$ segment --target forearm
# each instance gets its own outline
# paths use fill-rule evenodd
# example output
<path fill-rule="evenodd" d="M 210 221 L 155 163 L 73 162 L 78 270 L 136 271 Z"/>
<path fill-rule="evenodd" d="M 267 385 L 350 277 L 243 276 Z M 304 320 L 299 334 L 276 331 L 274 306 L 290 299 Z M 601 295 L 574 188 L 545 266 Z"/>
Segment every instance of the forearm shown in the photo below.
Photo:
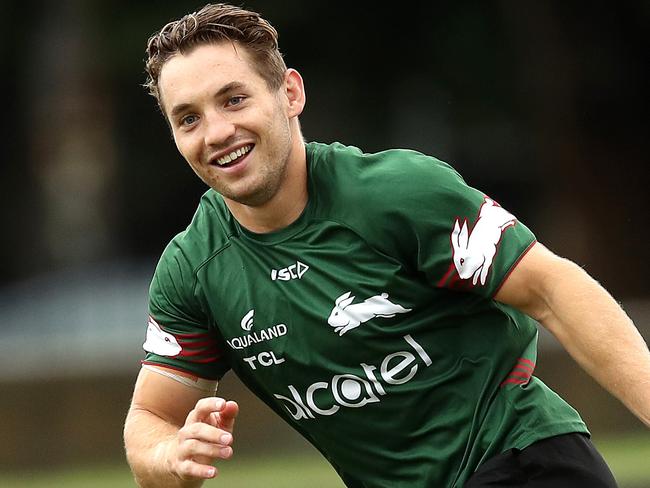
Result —
<path fill-rule="evenodd" d="M 182 480 L 172 471 L 169 452 L 174 446 L 179 428 L 146 410 L 140 410 L 131 408 L 125 423 L 124 436 L 126 456 L 137 483 L 142 488 L 193 488 L 202 486 L 202 480 Z"/>
<path fill-rule="evenodd" d="M 573 358 L 596 380 L 622 402 L 650 428 L 650 355 L 647 345 L 627 315 L 610 295 L 578 266 L 566 260 L 562 260 L 557 263 L 560 269 L 553 280 L 547 283 L 544 304 L 537 317 L 540 323 L 552 332 Z"/>

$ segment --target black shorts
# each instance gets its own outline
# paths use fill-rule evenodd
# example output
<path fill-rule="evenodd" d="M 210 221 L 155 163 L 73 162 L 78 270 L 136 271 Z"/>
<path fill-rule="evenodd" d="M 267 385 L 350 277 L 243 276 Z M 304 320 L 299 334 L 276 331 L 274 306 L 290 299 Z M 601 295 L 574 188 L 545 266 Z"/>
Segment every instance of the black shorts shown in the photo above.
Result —
<path fill-rule="evenodd" d="M 538 488 L 617 488 L 617 483 L 607 465 L 587 436 L 579 433 L 572 433 L 549 438 L 536 442 L 522 450 L 512 449 L 491 458 L 479 467 L 466 484 L 465 488 L 507 487 Z"/>

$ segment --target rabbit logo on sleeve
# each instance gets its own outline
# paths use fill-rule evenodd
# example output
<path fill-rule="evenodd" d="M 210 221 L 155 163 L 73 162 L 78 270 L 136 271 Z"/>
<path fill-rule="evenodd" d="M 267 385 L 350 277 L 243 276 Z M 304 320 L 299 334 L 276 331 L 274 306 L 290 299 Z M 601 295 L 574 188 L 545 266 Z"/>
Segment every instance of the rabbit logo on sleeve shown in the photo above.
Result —
<path fill-rule="evenodd" d="M 481 286 L 485 284 L 497 250 L 497 246 L 504 231 L 509 227 L 515 225 L 516 218 L 492 200 L 486 197 L 480 209 L 478 218 L 470 232 L 467 219 L 461 224 L 457 218 L 451 235 L 451 241 L 453 253 L 453 262 L 460 278 L 464 280 L 472 278 L 472 284 L 476 285 L 480 279 Z"/>

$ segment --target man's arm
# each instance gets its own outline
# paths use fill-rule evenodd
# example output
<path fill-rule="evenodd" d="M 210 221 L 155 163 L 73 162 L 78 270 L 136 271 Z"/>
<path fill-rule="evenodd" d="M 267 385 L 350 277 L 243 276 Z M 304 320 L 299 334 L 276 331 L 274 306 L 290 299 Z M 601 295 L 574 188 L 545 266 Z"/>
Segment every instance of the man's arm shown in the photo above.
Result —
<path fill-rule="evenodd" d="M 538 242 L 522 259 L 512 272 L 496 295 L 496 300 L 513 306 L 534 318 L 552 333 L 583 369 L 623 403 L 650 428 L 650 354 L 646 344 L 632 322 L 613 298 L 594 280 L 576 264 L 555 255 Z"/>
<path fill-rule="evenodd" d="M 203 480 L 215 477 L 217 472 L 212 465 L 217 459 L 228 459 L 232 454 L 232 433 L 238 409 L 237 403 L 213 397 L 204 398 L 207 394 L 199 389 L 188 386 L 158 373 L 143 368 L 138 376 L 131 405 L 125 423 L 124 436 L 127 459 L 140 487 L 172 487 L 185 488 L 202 486 Z"/>

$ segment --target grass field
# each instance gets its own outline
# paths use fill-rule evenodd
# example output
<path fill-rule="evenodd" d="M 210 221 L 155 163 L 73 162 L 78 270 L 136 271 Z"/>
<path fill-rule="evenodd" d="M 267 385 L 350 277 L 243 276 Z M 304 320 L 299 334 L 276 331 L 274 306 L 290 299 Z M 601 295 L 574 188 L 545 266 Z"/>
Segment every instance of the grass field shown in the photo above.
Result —
<path fill-rule="evenodd" d="M 259 460 L 241 459 L 226 464 L 219 478 L 222 483 L 208 482 L 203 486 L 228 486 L 232 488 L 253 488 L 257 487 L 270 488 L 343 488 L 343 484 L 324 460 L 314 456 L 286 455 L 282 457 L 265 457 Z M 135 486 L 125 465 L 111 467 L 87 467 L 73 470 L 10 474 L 0 474 L 0 487 L 15 488 L 126 488 Z M 606 440 L 595 441 L 614 472 L 622 488 L 646 488 L 650 486 L 650 435 L 645 432 L 638 435 Z"/>
<path fill-rule="evenodd" d="M 231 488 L 253 488 L 257 487 L 276 488 L 308 487 L 313 488 L 345 488 L 338 477 L 329 465 L 321 457 L 293 455 L 280 457 L 266 457 L 260 460 L 238 459 L 224 464 L 218 479 L 205 483 L 205 487 L 227 486 Z M 136 486 L 126 466 L 98 466 L 60 471 L 11 474 L 0 474 L 0 487 L 5 488 L 132 488 Z"/>

